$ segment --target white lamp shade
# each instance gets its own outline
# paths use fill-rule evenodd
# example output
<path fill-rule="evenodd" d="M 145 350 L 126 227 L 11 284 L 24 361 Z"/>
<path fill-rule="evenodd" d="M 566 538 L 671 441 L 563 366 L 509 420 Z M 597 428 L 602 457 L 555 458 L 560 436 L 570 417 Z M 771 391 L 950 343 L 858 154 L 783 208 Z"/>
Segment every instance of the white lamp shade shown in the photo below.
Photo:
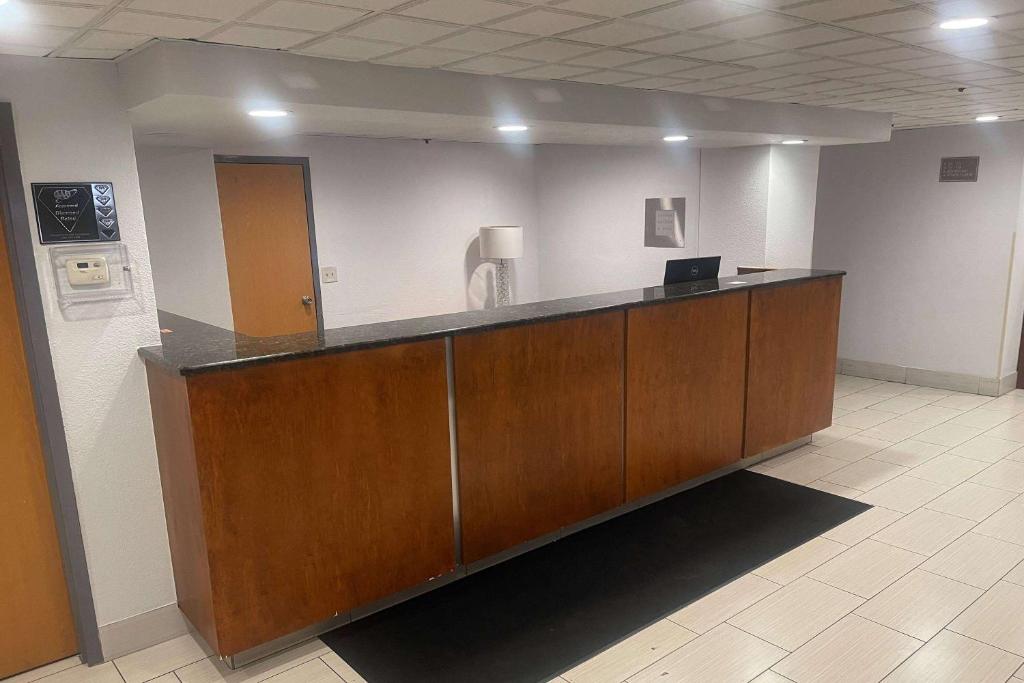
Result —
<path fill-rule="evenodd" d="M 480 228 L 479 233 L 480 257 L 486 259 L 515 259 L 523 256 L 523 230 L 521 226 L 487 226 Z"/>

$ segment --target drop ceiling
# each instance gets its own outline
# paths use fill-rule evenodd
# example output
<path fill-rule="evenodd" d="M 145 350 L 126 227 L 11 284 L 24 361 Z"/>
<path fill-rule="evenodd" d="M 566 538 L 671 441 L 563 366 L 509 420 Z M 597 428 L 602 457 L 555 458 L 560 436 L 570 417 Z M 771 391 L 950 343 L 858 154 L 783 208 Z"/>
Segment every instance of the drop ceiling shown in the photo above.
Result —
<path fill-rule="evenodd" d="M 155 38 L 174 38 L 272 49 L 319 57 L 543 80 L 562 80 L 773 102 L 783 102 L 895 114 L 896 127 L 910 128 L 971 122 L 978 114 L 998 114 L 1005 120 L 1024 120 L 1024 0 L 544 0 L 321 0 L 79 0 L 12 0 L 0 9 L 0 53 L 73 58 L 115 59 Z M 936 28 L 944 18 L 982 15 L 993 19 L 987 27 L 951 32 Z"/>

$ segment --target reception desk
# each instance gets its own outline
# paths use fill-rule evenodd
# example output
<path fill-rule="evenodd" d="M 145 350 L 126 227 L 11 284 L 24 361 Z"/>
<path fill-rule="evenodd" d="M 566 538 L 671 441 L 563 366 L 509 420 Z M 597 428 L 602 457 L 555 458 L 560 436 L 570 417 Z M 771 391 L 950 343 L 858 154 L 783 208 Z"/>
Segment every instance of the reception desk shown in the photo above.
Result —
<path fill-rule="evenodd" d="M 322 334 L 252 339 L 171 315 L 163 318 L 163 345 L 139 350 L 146 362 L 178 601 L 183 612 L 216 653 L 229 658 L 327 621 L 350 618 L 387 601 L 450 579 L 587 523 L 654 499 L 697 480 L 725 472 L 830 425 L 842 272 L 781 270 L 736 277 L 330 330 Z"/>

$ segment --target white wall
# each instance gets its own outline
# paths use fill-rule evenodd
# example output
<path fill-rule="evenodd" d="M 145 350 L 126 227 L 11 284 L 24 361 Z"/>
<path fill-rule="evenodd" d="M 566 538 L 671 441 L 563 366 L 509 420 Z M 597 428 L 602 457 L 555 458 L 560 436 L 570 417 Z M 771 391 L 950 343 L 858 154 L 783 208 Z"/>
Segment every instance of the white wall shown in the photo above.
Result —
<path fill-rule="evenodd" d="M 514 264 L 517 301 L 556 298 L 660 284 L 666 259 L 722 254 L 722 274 L 735 274 L 737 265 L 809 266 L 812 236 L 817 154 L 815 148 L 797 151 L 768 146 L 702 150 L 683 145 L 650 147 L 562 145 L 525 146 L 319 137 L 298 137 L 255 146 L 191 151 L 149 148 L 140 154 L 140 170 L 161 308 L 230 328 L 229 309 L 216 188 L 212 173 L 213 153 L 261 156 L 308 156 L 310 160 L 319 263 L 339 267 L 339 283 L 321 286 L 327 328 L 455 311 L 472 307 L 466 296 L 466 252 L 480 225 L 517 224 L 525 227 L 526 254 Z M 686 248 L 679 249 L 644 248 L 644 199 L 665 196 L 686 197 Z M 188 205 L 188 227 L 182 227 L 182 205 Z M 770 243 L 776 256 L 765 256 Z"/>
<path fill-rule="evenodd" d="M 152 259 L 153 276 L 156 282 L 174 284 L 156 288 L 157 302 L 160 308 L 227 329 L 234 328 L 213 160 L 209 153 L 192 149 L 156 149 L 143 147 L 138 150 L 139 177 L 144 201 L 146 228 Z"/>
<path fill-rule="evenodd" d="M 778 268 L 811 268 L 813 243 L 820 146 L 773 145 L 771 149 L 769 178 L 765 253 L 766 265 Z"/>
<path fill-rule="evenodd" d="M 55 303 L 46 248 L 36 246 L 37 263 L 55 372 L 59 392 L 98 621 L 101 626 L 175 601 L 145 373 L 136 348 L 159 342 L 146 237 L 132 136 L 127 116 L 118 104 L 114 65 L 93 62 L 0 56 L 0 100 L 12 101 L 27 200 L 31 208 L 30 182 L 110 180 L 114 184 L 123 242 L 130 252 L 139 305 L 126 306 L 104 319 L 65 321 Z"/>
<path fill-rule="evenodd" d="M 697 256 L 700 208 L 700 151 L 684 147 L 654 148 L 571 146 L 542 146 L 538 148 L 537 199 L 541 223 L 540 244 L 540 287 L 543 298 L 557 298 L 661 284 L 666 259 Z M 644 248 L 644 201 L 647 197 L 686 197 L 686 249 Z"/>
<path fill-rule="evenodd" d="M 770 146 L 757 146 L 744 148 L 704 150 L 702 154 L 701 181 L 701 212 L 702 240 L 700 246 L 701 255 L 722 254 L 722 274 L 735 274 L 737 266 L 760 266 L 765 264 L 765 257 L 770 167 Z"/>
<path fill-rule="evenodd" d="M 814 240 L 814 267 L 846 269 L 840 343 L 841 357 L 994 379 L 1010 371 L 1009 357 L 1016 358 L 1021 319 L 1019 283 L 1011 298 L 1016 310 L 1005 311 L 1012 240 L 1020 225 L 1022 165 L 1024 161 L 1024 123 L 933 128 L 896 132 L 892 142 L 822 149 Z M 981 156 L 980 178 L 978 183 L 938 183 L 940 159 L 944 156 Z M 1009 323 L 1003 333 L 1004 315 Z"/>
<path fill-rule="evenodd" d="M 1019 353 L 1024 323 L 1024 174 L 1022 174 L 1021 185 L 1021 197 L 1018 211 L 1016 235 L 1014 242 L 1011 270 L 1006 293 L 1007 297 L 1004 319 L 1004 336 L 1001 369 L 1002 377 L 1010 376 L 1017 372 Z"/>
<path fill-rule="evenodd" d="M 163 293 L 178 288 L 182 278 L 171 269 L 191 257 L 194 249 L 206 249 L 201 259 L 220 262 L 198 273 L 197 289 L 226 295 L 226 273 L 212 157 L 214 153 L 259 156 L 309 156 L 319 265 L 339 267 L 339 283 L 321 285 L 326 328 L 466 310 L 466 253 L 477 259 L 472 243 L 481 225 L 523 225 L 525 238 L 525 256 L 515 264 L 514 279 L 517 301 L 535 300 L 538 296 L 537 221 L 534 202 L 533 147 L 518 146 L 320 137 L 299 137 L 251 147 L 195 151 L 185 156 L 178 150 L 147 149 L 140 167 L 161 306 L 172 312 L 196 318 L 193 309 L 205 314 L 207 306 L 191 309 L 192 299 Z M 179 238 L 182 202 L 189 207 L 188 217 L 196 231 L 217 234 L 197 245 Z M 201 320 L 231 328 L 230 321 Z"/>

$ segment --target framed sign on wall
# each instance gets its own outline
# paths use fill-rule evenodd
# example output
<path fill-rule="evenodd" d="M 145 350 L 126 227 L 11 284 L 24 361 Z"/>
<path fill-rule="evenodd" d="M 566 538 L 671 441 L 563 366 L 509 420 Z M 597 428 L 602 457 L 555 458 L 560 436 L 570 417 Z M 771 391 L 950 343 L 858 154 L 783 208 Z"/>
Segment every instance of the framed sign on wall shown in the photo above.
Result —
<path fill-rule="evenodd" d="M 53 244 L 83 242 L 113 242 L 121 240 L 113 186 L 110 182 L 93 182 L 89 183 L 32 183 L 32 193 L 41 244 Z"/>
<path fill-rule="evenodd" d="M 980 157 L 976 156 L 970 156 L 968 157 L 945 157 L 941 159 L 939 182 L 977 182 L 979 177 Z"/>

